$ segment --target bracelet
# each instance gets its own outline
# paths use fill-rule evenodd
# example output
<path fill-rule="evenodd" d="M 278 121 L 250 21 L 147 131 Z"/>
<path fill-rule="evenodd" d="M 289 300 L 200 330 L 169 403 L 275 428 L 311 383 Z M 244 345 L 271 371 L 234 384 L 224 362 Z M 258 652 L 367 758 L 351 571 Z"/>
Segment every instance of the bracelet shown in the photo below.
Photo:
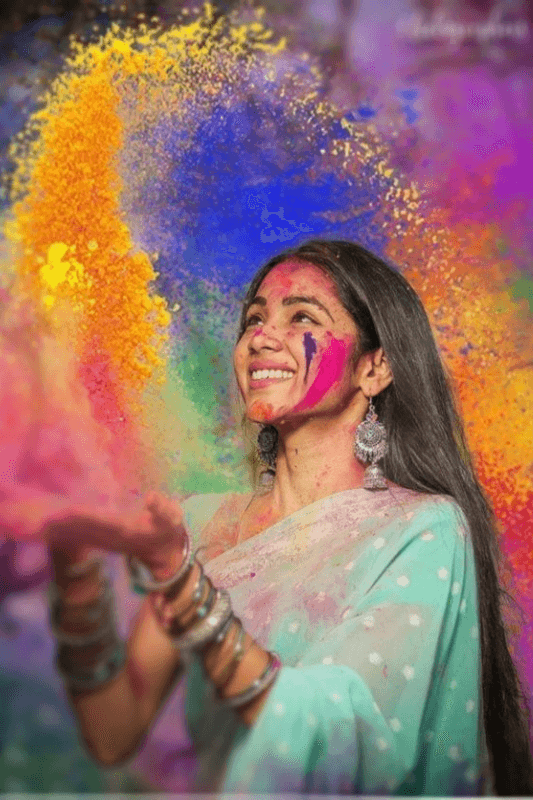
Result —
<path fill-rule="evenodd" d="M 183 552 L 183 560 L 175 575 L 169 579 L 162 581 L 156 581 L 148 568 L 133 556 L 127 556 L 126 561 L 128 570 L 132 581 L 131 585 L 133 590 L 138 594 L 145 595 L 152 591 L 165 592 L 171 589 L 176 589 L 185 579 L 189 572 L 192 568 L 194 560 L 194 554 L 192 553 L 190 537 L 187 534 Z"/>
<path fill-rule="evenodd" d="M 113 592 L 110 584 L 107 580 L 102 596 L 88 606 L 78 605 L 70 608 L 65 605 L 58 592 L 57 587 L 53 584 L 49 587 L 48 594 L 50 605 L 49 619 L 52 632 L 57 640 L 62 643 L 74 647 L 82 647 L 94 644 L 107 636 L 114 627 L 114 619 L 112 613 L 112 602 Z M 86 611 L 82 623 L 101 623 L 96 629 L 87 633 L 77 634 L 65 631 L 60 624 L 61 613 L 66 610 L 72 611 L 73 609 Z"/>
<path fill-rule="evenodd" d="M 233 623 L 237 618 L 233 616 L 233 611 L 228 618 L 226 622 L 217 634 L 214 639 L 215 644 L 220 644 L 223 640 L 229 631 Z"/>
<path fill-rule="evenodd" d="M 224 627 L 232 613 L 230 598 L 228 593 L 225 589 L 217 590 L 214 603 L 207 617 L 203 619 L 191 629 L 186 631 L 178 637 L 174 636 L 170 637 L 173 644 L 177 649 L 184 650 L 196 650 L 201 649 L 213 639 L 220 631 Z"/>
<path fill-rule="evenodd" d="M 216 598 L 216 590 L 209 580 L 209 591 L 207 597 L 200 607 L 198 607 L 192 618 L 184 625 L 180 624 L 175 617 L 169 624 L 167 630 L 171 635 L 181 634 L 190 629 L 199 621 L 203 620 L 213 608 Z"/>
<path fill-rule="evenodd" d="M 208 579 L 204 572 L 203 567 L 201 563 L 197 561 L 196 563 L 200 566 L 200 574 L 191 596 L 191 601 L 187 607 L 182 611 L 180 612 L 180 616 L 186 615 L 199 601 L 202 597 L 205 585 Z"/>
<path fill-rule="evenodd" d="M 239 694 L 231 697 L 220 700 L 221 704 L 226 707 L 233 708 L 238 708 L 247 704 L 253 699 L 261 694 L 266 688 L 272 684 L 282 666 L 279 656 L 275 653 L 270 653 L 269 663 L 260 677 L 253 682 L 250 687 Z"/>
<path fill-rule="evenodd" d="M 239 630 L 234 643 L 232 656 L 225 668 L 217 679 L 216 689 L 220 699 L 222 699 L 222 693 L 224 689 L 229 683 L 235 674 L 240 663 L 251 645 L 251 641 L 248 648 L 244 648 L 246 633 L 240 619 L 236 618 L 235 619 L 239 626 Z"/>
<path fill-rule="evenodd" d="M 196 562 L 200 568 L 200 574 L 192 593 L 190 602 L 185 609 L 173 615 L 173 619 L 166 621 L 164 618 L 165 605 L 172 602 L 175 598 L 161 592 L 151 592 L 150 599 L 154 610 L 162 627 L 166 630 L 175 624 L 174 620 L 178 616 L 182 617 L 188 613 L 198 602 L 201 599 L 207 579 L 200 562 Z"/>
<path fill-rule="evenodd" d="M 73 670 L 68 658 L 68 654 L 63 648 L 59 649 L 56 660 L 56 664 L 60 673 L 71 689 L 78 691 L 89 691 L 100 687 L 112 680 L 124 666 L 126 659 L 126 649 L 123 641 L 119 640 L 114 643 L 112 651 L 104 655 L 94 666 L 84 670 Z"/>
<path fill-rule="evenodd" d="M 101 581 L 102 587 L 102 591 L 98 597 L 85 603 L 70 604 L 65 602 L 64 592 L 53 582 L 49 585 L 47 593 L 49 603 L 52 608 L 64 609 L 70 612 L 83 611 L 84 615 L 85 621 L 96 622 L 101 614 L 103 609 L 108 605 L 113 593 L 111 583 L 107 576 Z"/>

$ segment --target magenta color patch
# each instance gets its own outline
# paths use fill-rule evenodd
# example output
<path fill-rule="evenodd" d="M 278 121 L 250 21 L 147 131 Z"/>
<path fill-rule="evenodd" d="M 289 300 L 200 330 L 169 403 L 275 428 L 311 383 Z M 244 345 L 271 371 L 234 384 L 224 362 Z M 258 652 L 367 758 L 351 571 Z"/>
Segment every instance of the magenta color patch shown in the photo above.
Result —
<path fill-rule="evenodd" d="M 294 410 L 298 411 L 310 408 L 317 404 L 325 395 L 330 388 L 340 381 L 346 364 L 347 349 L 347 345 L 343 340 L 332 339 L 329 345 L 322 355 L 317 374 L 306 395 L 301 402 L 297 404 Z"/>

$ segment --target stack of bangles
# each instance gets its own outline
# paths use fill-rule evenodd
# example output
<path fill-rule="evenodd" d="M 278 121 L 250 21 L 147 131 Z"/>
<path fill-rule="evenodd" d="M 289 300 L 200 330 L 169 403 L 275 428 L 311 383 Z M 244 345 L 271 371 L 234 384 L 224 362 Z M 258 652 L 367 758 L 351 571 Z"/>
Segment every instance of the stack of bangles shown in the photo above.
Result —
<path fill-rule="evenodd" d="M 149 595 L 159 623 L 180 653 L 201 652 L 213 644 L 221 645 L 232 632 L 232 653 L 229 661 L 215 678 L 217 698 L 224 706 L 238 708 L 246 705 L 273 683 L 282 665 L 277 654 L 271 653 L 266 669 L 250 686 L 238 695 L 225 697 L 225 692 L 250 646 L 245 647 L 245 632 L 240 619 L 233 614 L 229 595 L 225 589 L 217 590 L 205 574 L 202 565 L 191 552 L 190 540 L 187 536 L 184 550 L 182 564 L 174 576 L 166 581 L 155 581 L 147 567 L 131 556 L 126 559 L 133 590 L 139 594 Z M 123 667 L 125 662 L 125 645 L 117 633 L 112 588 L 108 577 L 102 575 L 102 559 L 94 559 L 71 567 L 63 572 L 64 577 L 73 582 L 80 578 L 85 579 L 94 571 L 100 582 L 101 590 L 96 601 L 78 605 L 67 604 L 56 584 L 52 584 L 49 591 L 51 625 L 58 642 L 57 665 L 72 691 L 91 691 L 111 681 Z M 172 602 L 177 598 L 191 574 L 195 564 L 199 566 L 199 575 L 191 595 L 189 604 L 177 615 L 172 608 Z M 185 627 L 178 621 L 188 615 L 189 619 Z"/>
<path fill-rule="evenodd" d="M 224 692 L 234 676 L 249 647 L 245 647 L 245 632 L 240 619 L 233 614 L 228 592 L 223 589 L 217 591 L 204 571 L 202 565 L 191 552 L 190 540 L 187 536 L 181 566 L 173 577 L 163 582 L 156 582 L 147 568 L 134 557 L 126 557 L 134 591 L 141 594 L 151 594 L 152 605 L 162 627 L 180 652 L 203 651 L 212 644 L 221 644 L 233 629 L 233 651 L 229 661 L 220 674 L 216 674 L 216 690 L 219 701 L 227 707 L 238 708 L 247 704 L 273 683 L 282 665 L 278 655 L 270 652 L 269 661 L 263 673 L 246 690 L 235 696 L 225 697 Z M 190 576 L 195 564 L 199 566 L 199 576 L 193 589 L 189 604 L 177 616 L 170 605 L 178 596 Z M 185 626 L 181 625 L 178 618 L 185 618 L 194 608 L 194 613 Z"/>
<path fill-rule="evenodd" d="M 95 558 L 62 570 L 62 576 L 72 587 L 89 578 L 97 579 L 101 590 L 97 598 L 89 602 L 75 604 L 67 603 L 63 593 L 56 583 L 51 584 L 48 593 L 50 608 L 50 620 L 52 631 L 58 643 L 56 658 L 57 667 L 72 691 L 91 691 L 109 682 L 118 674 L 125 664 L 125 647 L 117 632 L 113 593 L 109 577 L 102 573 L 103 559 Z"/>

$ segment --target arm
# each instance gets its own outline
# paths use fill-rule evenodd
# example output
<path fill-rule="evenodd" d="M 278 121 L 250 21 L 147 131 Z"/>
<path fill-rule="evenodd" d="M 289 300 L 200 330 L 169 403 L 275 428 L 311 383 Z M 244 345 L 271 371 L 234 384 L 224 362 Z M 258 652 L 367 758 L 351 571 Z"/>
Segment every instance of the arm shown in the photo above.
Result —
<path fill-rule="evenodd" d="M 76 715 L 81 735 L 89 751 L 96 760 L 105 765 L 117 764 L 132 755 L 153 723 L 181 670 L 180 654 L 173 646 L 158 624 L 147 597 L 141 607 L 126 643 L 126 661 L 124 667 L 112 681 L 94 690 L 83 692 L 68 690 L 69 699 Z M 97 598 L 101 587 L 93 574 L 82 580 L 70 583 L 64 576 L 65 568 L 81 560 L 65 556 L 65 551 L 52 551 L 56 581 L 65 597 L 67 621 L 69 609 L 79 608 Z M 73 633 L 76 629 L 75 622 L 69 627 Z"/>
<path fill-rule="evenodd" d="M 124 668 L 109 682 L 97 689 L 81 692 L 69 692 L 71 703 L 77 716 L 81 734 L 92 756 L 101 763 L 108 765 L 120 763 L 133 754 L 152 725 L 181 670 L 180 655 L 163 629 L 149 597 L 143 603 L 128 640 Z M 53 555 L 56 583 L 60 586 L 67 609 L 62 628 L 76 634 L 76 620 L 79 627 L 79 609 L 99 597 L 101 586 L 94 572 L 74 581 L 67 577 L 72 564 L 84 560 L 87 551 L 75 553 L 66 549 L 54 549 Z M 268 655 L 246 634 L 245 642 L 246 654 L 225 688 L 229 695 L 238 694 L 250 685 L 263 671 L 268 661 Z M 231 664 L 233 643 L 230 635 L 219 644 L 212 643 L 204 652 L 204 665 L 208 675 L 217 686 L 217 679 Z M 170 610 L 184 628 L 194 616 L 196 607 L 191 607 L 191 596 L 199 575 L 199 569 L 196 565 L 177 596 L 172 601 Z M 182 557 L 182 548 L 169 547 L 158 550 L 151 558 L 149 565 L 155 580 L 165 580 L 176 572 Z M 245 724 L 252 724 L 262 704 L 262 697 L 258 697 L 238 711 Z M 72 609 L 73 626 L 68 626 L 68 606 Z"/>
<path fill-rule="evenodd" d="M 133 755 L 150 729 L 181 672 L 180 655 L 156 618 L 150 600 L 145 598 L 127 643 L 127 656 L 124 668 L 113 681 L 97 690 L 81 693 L 69 693 L 70 700 L 77 717 L 81 735 L 93 757 L 102 765 L 118 765 Z M 227 687 L 228 695 L 235 695 L 247 688 L 263 671 L 268 660 L 268 654 L 247 636 L 248 652 Z M 225 641 L 220 645 L 213 645 L 205 651 L 204 660 L 207 676 L 215 682 L 217 677 L 227 666 L 231 656 Z M 252 725 L 268 695 L 269 689 L 238 712 L 245 725 Z M 184 593 L 192 594 L 192 585 Z"/>

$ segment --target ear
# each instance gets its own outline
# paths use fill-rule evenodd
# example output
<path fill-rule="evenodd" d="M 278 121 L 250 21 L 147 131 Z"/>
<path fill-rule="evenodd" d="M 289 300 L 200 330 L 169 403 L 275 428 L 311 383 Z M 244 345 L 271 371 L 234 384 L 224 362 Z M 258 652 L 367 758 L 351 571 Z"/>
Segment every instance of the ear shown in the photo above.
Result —
<path fill-rule="evenodd" d="M 354 379 L 356 387 L 361 389 L 365 397 L 375 397 L 392 382 L 393 376 L 386 355 L 381 347 L 376 350 L 362 354 L 356 364 L 354 372 Z"/>

